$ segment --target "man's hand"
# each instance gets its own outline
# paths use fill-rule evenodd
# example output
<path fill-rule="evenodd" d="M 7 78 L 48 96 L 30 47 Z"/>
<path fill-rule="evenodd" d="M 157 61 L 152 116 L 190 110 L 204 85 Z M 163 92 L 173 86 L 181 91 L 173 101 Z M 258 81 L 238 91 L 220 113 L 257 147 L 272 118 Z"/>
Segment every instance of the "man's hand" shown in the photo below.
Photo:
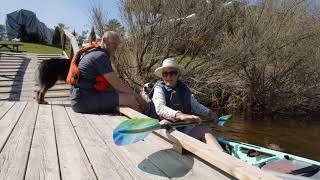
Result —
<path fill-rule="evenodd" d="M 133 94 L 135 97 L 139 105 L 139 106 L 143 111 L 144 113 L 149 107 L 148 101 L 147 103 L 139 94 L 133 93 Z"/>
<path fill-rule="evenodd" d="M 191 123 L 192 122 L 198 122 L 199 124 L 203 121 L 202 120 L 199 116 L 193 115 L 185 114 L 181 112 L 177 112 L 179 113 L 176 113 L 175 117 L 178 121 L 179 120 Z"/>
<path fill-rule="evenodd" d="M 215 125 L 216 124 L 218 120 L 217 114 L 214 112 L 210 110 L 208 115 L 208 119 L 212 121 L 212 123 L 213 121 Z"/>

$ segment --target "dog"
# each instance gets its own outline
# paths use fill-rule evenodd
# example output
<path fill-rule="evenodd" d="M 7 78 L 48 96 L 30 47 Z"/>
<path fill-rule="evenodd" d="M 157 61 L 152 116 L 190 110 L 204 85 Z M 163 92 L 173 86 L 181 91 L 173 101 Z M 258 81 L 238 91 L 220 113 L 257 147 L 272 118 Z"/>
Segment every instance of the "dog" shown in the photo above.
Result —
<path fill-rule="evenodd" d="M 142 97 L 146 102 L 150 102 L 151 101 L 149 97 L 149 94 L 153 88 L 154 84 L 152 83 L 145 83 L 143 87 L 140 94 Z"/>
<path fill-rule="evenodd" d="M 39 90 L 36 93 L 36 99 L 39 104 L 48 104 L 48 102 L 44 100 L 45 95 L 48 90 L 55 85 L 58 80 L 65 81 L 67 81 L 66 80 L 71 62 L 71 60 L 70 59 L 66 59 L 50 58 L 52 59 L 45 60 L 40 63 L 36 72 L 36 82 L 37 80 L 39 86 Z"/>
<path fill-rule="evenodd" d="M 152 83 L 146 83 L 145 85 L 144 83 L 143 90 L 144 94 L 148 95 L 150 93 L 153 88 L 154 84 Z"/>

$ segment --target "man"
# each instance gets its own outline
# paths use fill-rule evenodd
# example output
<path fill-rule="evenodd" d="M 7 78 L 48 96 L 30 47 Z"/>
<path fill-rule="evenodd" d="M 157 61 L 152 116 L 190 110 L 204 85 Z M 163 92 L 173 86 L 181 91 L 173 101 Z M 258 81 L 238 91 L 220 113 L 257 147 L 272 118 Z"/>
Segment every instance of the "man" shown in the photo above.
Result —
<path fill-rule="evenodd" d="M 140 96 L 136 95 L 132 89 L 121 81 L 113 71 L 110 57 L 115 53 L 121 42 L 119 34 L 112 31 L 106 31 L 100 43 L 97 47 L 84 52 L 77 67 L 79 69 L 80 73 L 76 83 L 71 87 L 71 105 L 74 111 L 78 112 L 87 113 L 109 112 L 115 110 L 117 106 L 121 105 L 128 106 L 136 110 L 141 112 L 147 108 L 147 104 Z M 98 82 L 95 80 L 99 77 L 107 81 L 107 88 L 104 90 L 97 90 L 94 85 Z"/>

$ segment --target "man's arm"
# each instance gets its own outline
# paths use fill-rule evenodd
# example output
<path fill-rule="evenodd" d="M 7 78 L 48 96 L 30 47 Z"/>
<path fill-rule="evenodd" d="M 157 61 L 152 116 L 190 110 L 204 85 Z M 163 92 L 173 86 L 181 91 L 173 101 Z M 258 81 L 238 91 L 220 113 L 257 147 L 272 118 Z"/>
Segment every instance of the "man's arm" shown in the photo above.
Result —
<path fill-rule="evenodd" d="M 114 72 L 110 72 L 103 75 L 113 88 L 117 91 L 121 93 L 124 93 L 133 95 L 136 99 L 138 103 L 142 110 L 146 110 L 148 108 L 148 104 L 142 97 L 137 94 L 127 85 L 120 80 Z"/>
<path fill-rule="evenodd" d="M 218 120 L 216 113 L 211 110 L 203 105 L 197 101 L 197 100 L 192 93 L 191 98 L 191 103 L 192 111 L 195 113 L 206 117 L 210 120 L 214 121 L 214 122 Z"/>
<path fill-rule="evenodd" d="M 114 72 L 110 72 L 110 73 L 103 74 L 103 75 L 105 78 L 110 84 L 114 89 L 122 93 L 124 93 L 133 94 L 133 90 L 127 85 L 120 80 Z"/>

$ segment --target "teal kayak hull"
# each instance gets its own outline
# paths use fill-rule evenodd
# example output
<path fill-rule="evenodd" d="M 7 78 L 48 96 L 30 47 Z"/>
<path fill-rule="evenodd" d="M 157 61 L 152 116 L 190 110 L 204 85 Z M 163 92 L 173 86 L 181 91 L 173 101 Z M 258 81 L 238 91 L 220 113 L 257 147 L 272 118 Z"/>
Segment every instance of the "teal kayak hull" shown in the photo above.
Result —
<path fill-rule="evenodd" d="M 320 179 L 320 162 L 313 160 L 278 151 L 273 150 L 258 146 L 241 142 L 229 140 L 226 140 L 220 137 L 217 137 L 218 142 L 225 148 L 228 147 L 228 153 L 232 156 L 242 160 L 246 162 L 251 165 L 256 166 L 264 170 L 276 173 L 277 174 L 284 174 L 285 179 L 295 179 L 298 177 L 307 177 L 313 179 Z"/>

